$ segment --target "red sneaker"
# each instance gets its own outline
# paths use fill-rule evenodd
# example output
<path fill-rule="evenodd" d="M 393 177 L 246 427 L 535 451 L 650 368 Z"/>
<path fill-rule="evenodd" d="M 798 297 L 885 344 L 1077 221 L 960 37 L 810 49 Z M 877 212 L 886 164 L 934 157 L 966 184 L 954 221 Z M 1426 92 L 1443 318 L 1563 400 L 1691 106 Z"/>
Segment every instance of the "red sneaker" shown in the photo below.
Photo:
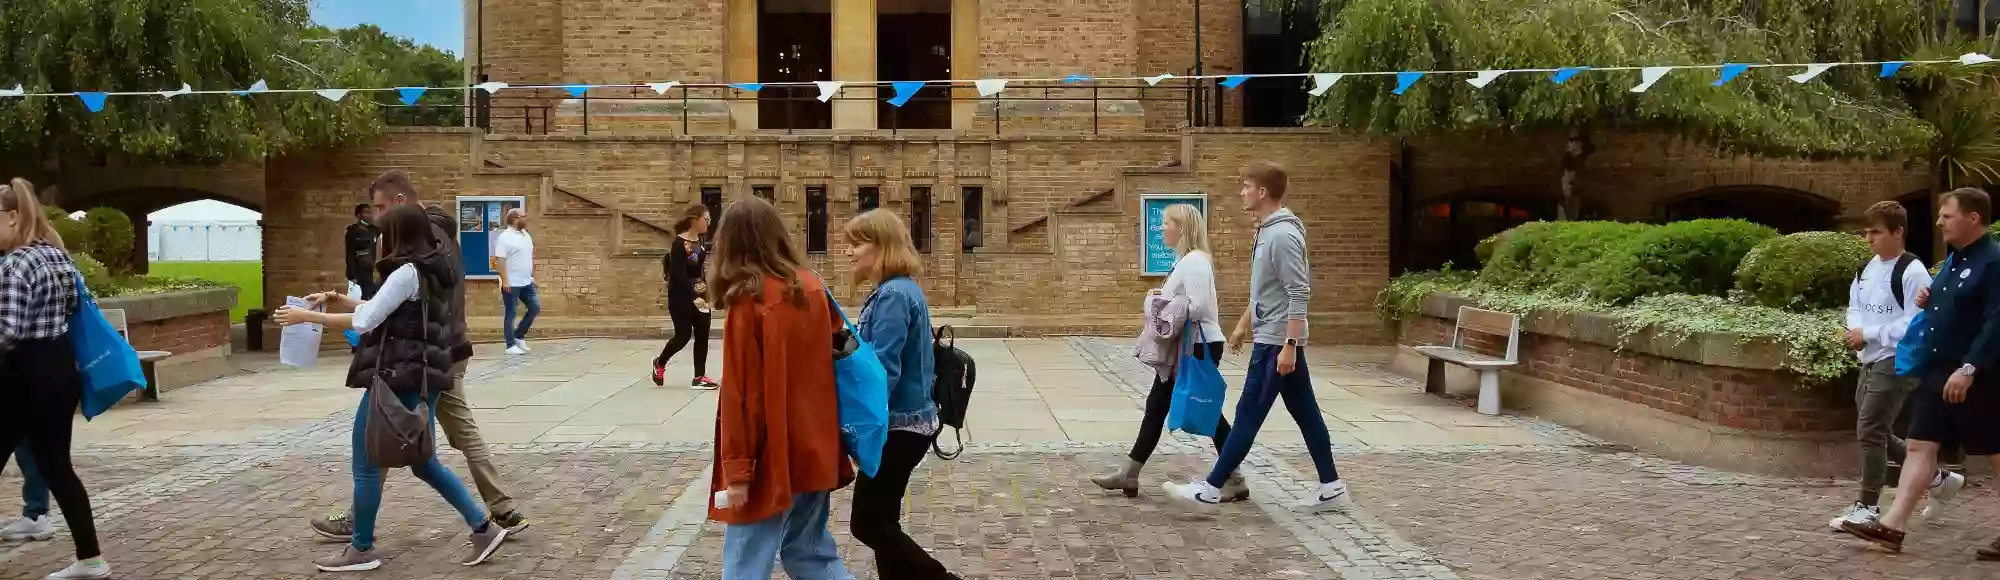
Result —
<path fill-rule="evenodd" d="M 664 372 L 665 368 L 663 364 L 655 362 L 653 367 L 653 371 L 651 376 L 652 380 L 656 386 L 664 386 Z"/>
<path fill-rule="evenodd" d="M 691 384 L 692 388 L 699 390 L 715 390 L 719 388 L 719 384 L 705 376 L 701 376 L 694 379 Z"/>

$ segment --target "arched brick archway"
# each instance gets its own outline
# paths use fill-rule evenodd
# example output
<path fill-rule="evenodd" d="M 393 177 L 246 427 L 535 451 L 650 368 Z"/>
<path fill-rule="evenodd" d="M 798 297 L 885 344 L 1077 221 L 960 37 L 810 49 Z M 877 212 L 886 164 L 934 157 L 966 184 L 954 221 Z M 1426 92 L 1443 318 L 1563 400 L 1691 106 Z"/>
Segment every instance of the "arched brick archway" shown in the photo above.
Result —
<path fill-rule="evenodd" d="M 148 216 L 153 212 L 193 201 L 211 200 L 226 203 L 261 213 L 263 208 L 249 201 L 207 191 L 180 187 L 165 186 L 160 187 L 143 187 L 106 191 L 91 192 L 87 195 L 73 195 L 67 191 L 59 192 L 57 203 L 67 210 L 74 211 L 100 207 L 109 207 L 123 212 L 133 221 L 135 238 L 130 262 L 142 273 L 148 271 Z"/>
<path fill-rule="evenodd" d="M 1785 233 L 1835 229 L 1841 210 L 1840 201 L 1807 191 L 1785 187 L 1766 185 L 1726 185 L 1699 189 L 1655 202 L 1655 217 L 1662 222 L 1669 222 L 1708 218 L 1735 218 L 1766 225 Z"/>

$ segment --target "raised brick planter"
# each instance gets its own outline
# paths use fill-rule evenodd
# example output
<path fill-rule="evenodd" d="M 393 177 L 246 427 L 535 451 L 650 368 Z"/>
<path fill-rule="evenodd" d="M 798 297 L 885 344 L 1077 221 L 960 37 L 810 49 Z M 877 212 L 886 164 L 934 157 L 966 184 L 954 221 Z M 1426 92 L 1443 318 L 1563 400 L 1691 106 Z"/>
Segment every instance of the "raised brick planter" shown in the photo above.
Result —
<path fill-rule="evenodd" d="M 1524 316 L 1519 355 L 1521 364 L 1501 374 L 1504 408 L 1543 417 L 1607 439 L 1685 461 L 1747 471 L 1809 475 L 1852 475 L 1855 459 L 1853 439 L 1854 409 L 1851 378 L 1815 386 L 1780 368 L 1782 348 L 1776 344 L 1740 341 L 1737 336 L 1717 333 L 1692 336 L 1678 341 L 1641 333 L 1620 345 L 1620 333 L 1609 318 L 1587 314 Z M 1435 294 L 1425 300 L 1420 315 L 1400 323 L 1396 371 L 1421 378 L 1427 366 L 1413 346 L 1449 344 L 1453 317 L 1464 298 Z M 1477 392 L 1473 373 L 1449 366 L 1447 384 L 1452 392 Z M 1498 355 L 1498 343 L 1473 341 L 1472 348 Z"/>
<path fill-rule="evenodd" d="M 227 357 L 231 352 L 229 311 L 236 302 L 237 289 L 225 287 L 199 290 L 125 296 L 101 299 L 100 307 L 106 309 L 123 309 L 126 314 L 128 338 L 136 350 L 170 351 L 174 355 L 156 364 L 158 391 L 164 392 L 217 378 L 228 372 Z"/>

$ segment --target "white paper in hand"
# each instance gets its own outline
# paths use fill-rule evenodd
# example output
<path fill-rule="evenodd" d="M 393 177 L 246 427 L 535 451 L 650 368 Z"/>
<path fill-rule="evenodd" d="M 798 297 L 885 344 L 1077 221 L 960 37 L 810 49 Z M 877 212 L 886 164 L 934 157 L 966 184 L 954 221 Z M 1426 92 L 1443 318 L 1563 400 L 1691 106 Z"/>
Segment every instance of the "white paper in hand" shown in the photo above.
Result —
<path fill-rule="evenodd" d="M 323 330 L 322 325 L 309 323 L 282 327 L 279 349 L 279 359 L 282 364 L 298 368 L 309 368 L 315 366 L 318 358 Z M 309 304 L 304 298 L 287 296 L 287 305 L 294 308 L 318 310 L 315 306 Z"/>

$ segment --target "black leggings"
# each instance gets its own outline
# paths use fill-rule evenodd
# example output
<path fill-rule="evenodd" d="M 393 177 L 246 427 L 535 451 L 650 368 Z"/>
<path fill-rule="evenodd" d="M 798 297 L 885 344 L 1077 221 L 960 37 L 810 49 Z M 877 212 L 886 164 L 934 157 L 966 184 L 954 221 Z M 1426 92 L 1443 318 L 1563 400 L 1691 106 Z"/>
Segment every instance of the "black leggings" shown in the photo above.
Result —
<path fill-rule="evenodd" d="M 73 348 L 68 338 L 23 340 L 0 360 L 0 376 L 6 376 L 11 388 L 4 392 L 14 410 L 8 419 L 0 422 L 0 449 L 12 450 L 26 439 L 42 477 L 51 491 L 70 529 L 79 561 L 101 555 L 89 498 L 71 463 L 70 452 L 72 422 L 79 406 L 82 388 Z"/>
<path fill-rule="evenodd" d="M 1164 424 L 1171 405 L 1175 383 L 1172 376 L 1162 379 L 1156 378 L 1148 395 L 1137 439 L 1129 456 L 1134 462 L 1143 463 L 1148 461 L 1162 435 Z M 1205 348 L 1197 347 L 1191 353 L 1196 357 L 1219 367 L 1219 360 L 1222 355 L 1224 344 L 1219 341 L 1206 343 Z M 1228 437 L 1230 428 L 1226 419 L 1220 418 L 1212 440 L 1219 451 Z"/>
<path fill-rule="evenodd" d="M 859 476 L 855 484 L 850 519 L 853 537 L 876 552 L 875 565 L 880 579 L 948 580 L 957 578 L 905 533 L 900 523 L 904 501 L 912 473 L 930 451 L 936 436 L 903 431 L 889 431 L 876 477 Z"/>
<path fill-rule="evenodd" d="M 674 333 L 654 362 L 662 367 L 692 341 L 694 345 L 694 368 L 696 377 L 706 377 L 706 362 L 710 338 L 710 314 L 700 312 L 693 303 L 670 307 L 670 315 L 674 325 Z"/>

